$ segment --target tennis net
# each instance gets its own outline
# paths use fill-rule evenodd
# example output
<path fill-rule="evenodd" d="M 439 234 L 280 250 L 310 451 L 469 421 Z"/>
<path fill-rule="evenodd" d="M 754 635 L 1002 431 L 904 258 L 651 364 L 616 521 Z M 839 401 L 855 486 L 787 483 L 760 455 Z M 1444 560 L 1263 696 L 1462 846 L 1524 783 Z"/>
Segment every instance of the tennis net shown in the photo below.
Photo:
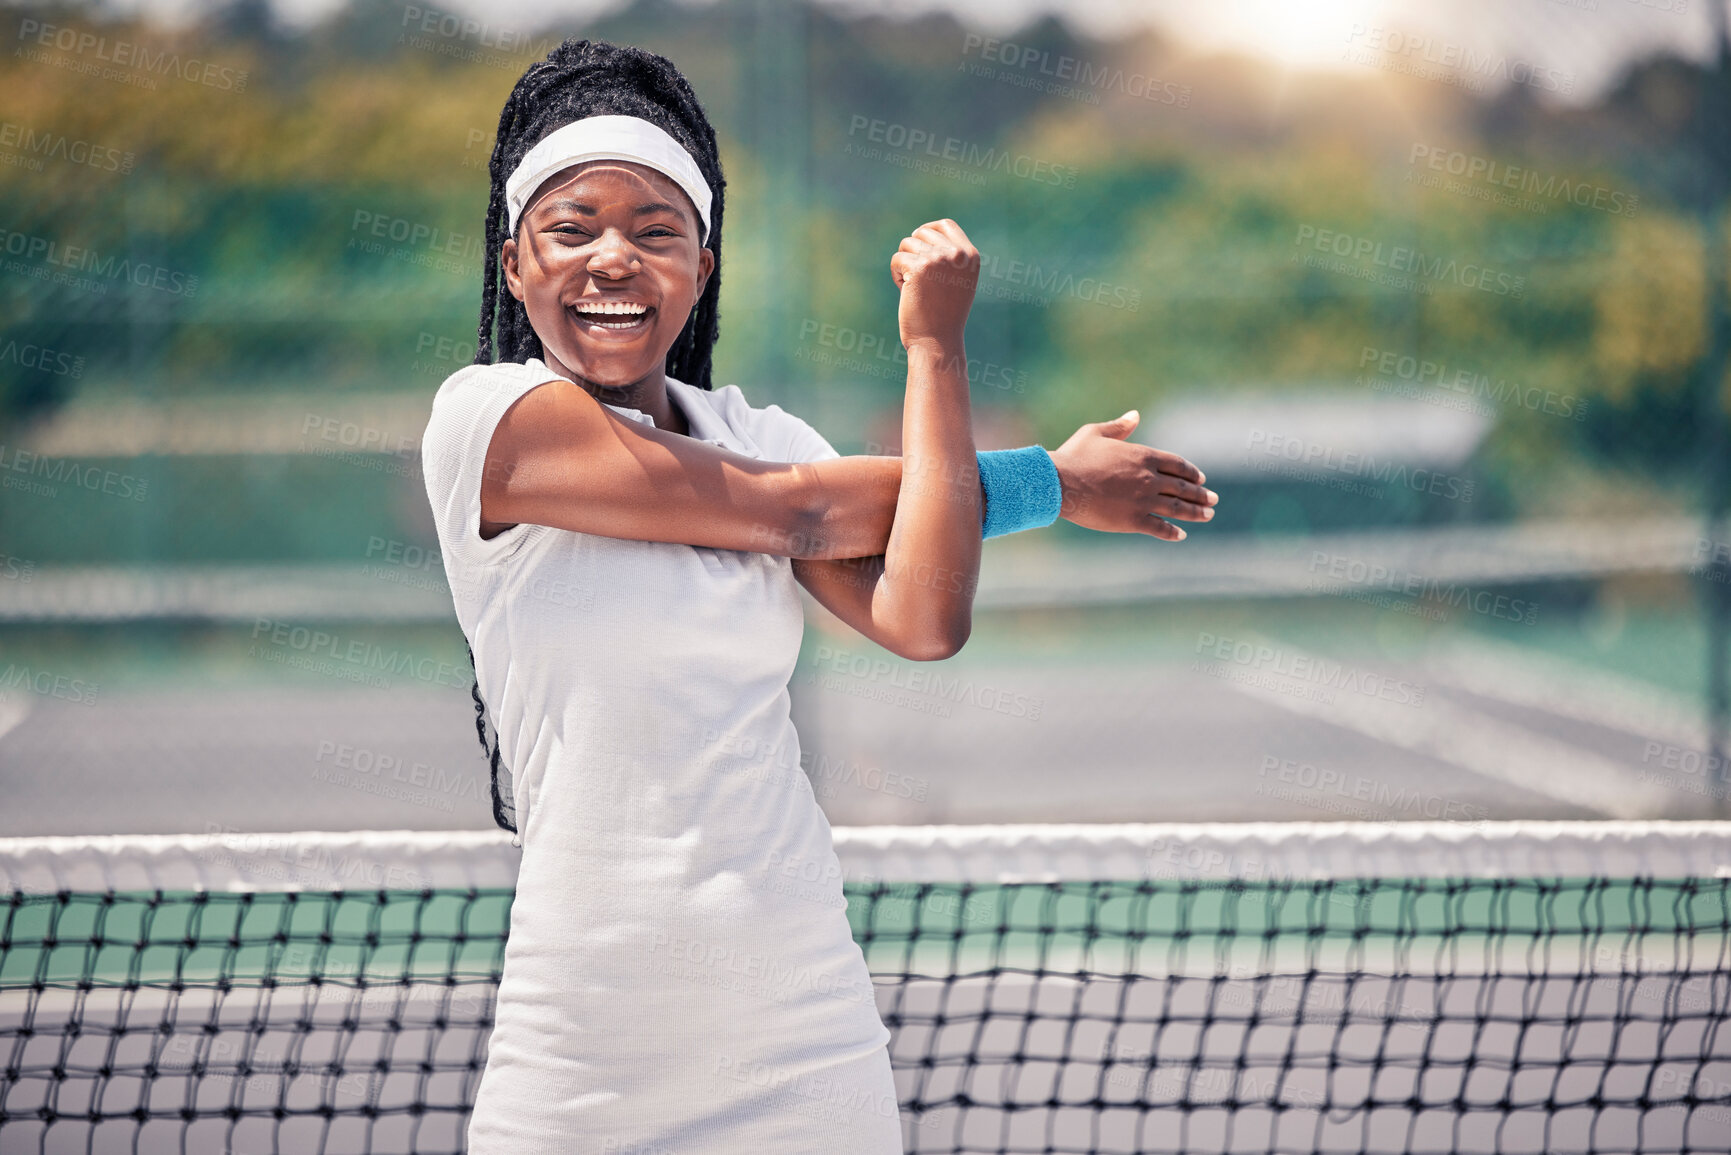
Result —
<path fill-rule="evenodd" d="M 850 918 L 888 1027 L 907 1152 L 1731 1152 L 1731 823 L 1307 824 L 852 828 L 835 830 Z M 0 1152 L 458 1152 L 485 1058 L 518 854 L 500 834 L 379 833 L 0 839 L 0 1056 Z M 765 858 L 761 885 L 828 894 L 817 867 Z M 769 1071 L 748 1076 L 802 1111 L 829 1092 Z"/>

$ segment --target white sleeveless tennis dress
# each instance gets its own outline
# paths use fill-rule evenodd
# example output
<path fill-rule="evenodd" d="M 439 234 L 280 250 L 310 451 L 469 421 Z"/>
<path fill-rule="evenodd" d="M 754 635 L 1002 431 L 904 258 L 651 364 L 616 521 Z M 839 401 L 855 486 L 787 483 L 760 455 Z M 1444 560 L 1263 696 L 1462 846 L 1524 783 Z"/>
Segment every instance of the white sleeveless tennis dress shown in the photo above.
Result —
<path fill-rule="evenodd" d="M 462 368 L 440 387 L 423 442 L 424 475 L 458 619 L 475 652 L 479 681 L 513 780 L 522 858 L 490 1048 L 468 1132 L 469 1155 L 655 1155 L 729 1151 L 762 1155 L 882 1155 L 902 1152 L 888 1049 L 866 965 L 849 931 L 829 826 L 802 771 L 787 689 L 802 638 L 803 618 L 789 559 L 765 554 L 618 539 L 525 524 L 485 541 L 478 534 L 481 468 L 498 419 L 523 393 L 560 376 L 534 361 Z M 697 438 L 757 459 L 798 462 L 837 456 L 808 424 L 774 406 L 752 408 L 735 385 L 709 392 L 669 379 L 666 387 Z M 613 405 L 620 416 L 653 425 L 646 413 Z"/>

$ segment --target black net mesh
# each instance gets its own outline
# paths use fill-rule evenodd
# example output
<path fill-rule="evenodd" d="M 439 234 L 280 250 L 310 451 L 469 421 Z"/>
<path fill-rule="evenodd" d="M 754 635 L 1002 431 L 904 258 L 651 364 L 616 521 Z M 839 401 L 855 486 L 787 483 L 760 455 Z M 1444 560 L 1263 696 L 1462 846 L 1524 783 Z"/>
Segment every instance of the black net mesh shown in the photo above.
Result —
<path fill-rule="evenodd" d="M 900 1086 L 910 1152 L 1666 1152 L 1731 1150 L 1731 955 L 1731 885 L 1723 880 L 1456 881 L 1427 879 L 1265 884 L 1155 882 L 876 888 L 854 925 L 877 980 Z"/>
<path fill-rule="evenodd" d="M 1433 880 L 1429 879 L 1278 883 L 1076 882 L 1011 885 L 848 885 L 849 917 L 878 985 L 909 1152 L 1731 1152 L 1731 879 Z M 7 1152 L 459 1152 L 485 1056 L 509 915 L 509 889 L 295 893 L 13 893 L 0 926 L 0 1150 Z"/>

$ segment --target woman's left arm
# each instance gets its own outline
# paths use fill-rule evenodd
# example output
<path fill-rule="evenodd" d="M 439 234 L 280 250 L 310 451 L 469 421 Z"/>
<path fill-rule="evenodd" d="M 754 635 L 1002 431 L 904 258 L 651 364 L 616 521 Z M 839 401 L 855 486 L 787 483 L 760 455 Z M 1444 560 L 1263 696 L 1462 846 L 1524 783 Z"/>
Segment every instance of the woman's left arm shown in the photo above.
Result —
<path fill-rule="evenodd" d="M 1114 420 L 1084 424 L 1051 455 L 1062 487 L 1061 517 L 1084 528 L 1105 532 L 1140 534 L 1171 542 L 1183 540 L 1186 532 L 1173 521 L 1207 522 L 1213 517 L 1218 495 L 1204 487 L 1205 476 L 1195 465 L 1179 455 L 1129 441 L 1140 417 L 1134 411 Z M 875 585 L 883 575 L 885 558 L 881 555 L 842 559 L 792 558 L 793 574 L 814 599 L 848 625 L 886 648 L 895 648 L 872 611 Z M 974 585 L 968 574 L 958 569 L 915 564 L 912 580 L 958 593 L 966 590 L 971 603 Z M 873 459 L 899 471 L 900 458 Z"/>
<path fill-rule="evenodd" d="M 924 225 L 903 242 L 891 265 L 901 296 L 899 323 L 909 368 L 903 415 L 903 458 L 870 459 L 900 471 L 888 541 L 883 554 L 850 558 L 793 558 L 793 574 L 814 598 L 850 626 L 897 655 L 919 661 L 951 657 L 967 640 L 978 579 L 983 498 L 974 458 L 962 335 L 977 276 L 978 256 L 953 220 Z M 1133 411 L 1113 421 L 1085 425 L 1052 454 L 1062 490 L 1061 516 L 1087 528 L 1182 540 L 1185 531 L 1165 519 L 1210 520 L 1217 497 L 1202 486 L 1203 473 L 1178 455 L 1127 442 L 1138 420 Z"/>
<path fill-rule="evenodd" d="M 892 277 L 900 291 L 899 328 L 909 361 L 903 412 L 901 474 L 888 541 L 867 595 L 857 606 L 858 627 L 899 656 L 915 660 L 947 659 L 963 647 L 971 629 L 972 598 L 980 559 L 981 494 L 972 436 L 963 334 L 978 275 L 979 255 L 958 225 L 947 219 L 923 225 L 902 241 L 891 261 Z M 954 575 L 955 581 L 934 582 L 929 577 L 934 570 Z M 819 534 L 843 528 L 820 524 Z"/>

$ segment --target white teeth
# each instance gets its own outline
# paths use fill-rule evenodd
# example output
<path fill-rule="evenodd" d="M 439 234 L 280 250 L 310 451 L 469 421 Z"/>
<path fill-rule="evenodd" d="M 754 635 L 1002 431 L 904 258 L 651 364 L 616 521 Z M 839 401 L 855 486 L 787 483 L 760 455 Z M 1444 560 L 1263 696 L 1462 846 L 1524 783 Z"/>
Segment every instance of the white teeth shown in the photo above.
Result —
<path fill-rule="evenodd" d="M 647 312 L 647 307 L 640 304 L 621 302 L 588 302 L 577 305 L 578 310 L 585 313 L 606 314 L 641 315 Z"/>

